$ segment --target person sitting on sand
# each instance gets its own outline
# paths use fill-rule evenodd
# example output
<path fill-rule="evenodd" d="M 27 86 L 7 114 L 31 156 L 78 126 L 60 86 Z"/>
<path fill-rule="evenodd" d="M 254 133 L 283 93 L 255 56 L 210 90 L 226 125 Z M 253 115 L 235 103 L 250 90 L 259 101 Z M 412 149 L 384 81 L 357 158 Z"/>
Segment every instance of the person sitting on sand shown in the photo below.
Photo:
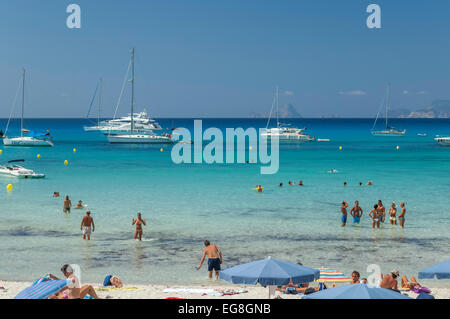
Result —
<path fill-rule="evenodd" d="M 353 271 L 352 274 L 352 280 L 351 284 L 359 284 L 360 282 L 360 273 L 357 271 Z"/>
<path fill-rule="evenodd" d="M 55 197 L 59 197 L 60 196 L 59 192 L 54 192 L 52 196 Z"/>
<path fill-rule="evenodd" d="M 345 201 L 343 201 L 341 207 L 341 214 L 342 212 L 341 221 L 342 225 L 340 226 L 345 227 L 347 219 L 347 211 L 348 203 Z"/>
<path fill-rule="evenodd" d="M 215 245 L 210 243 L 208 239 L 204 241 L 205 248 L 199 265 L 195 267 L 197 270 L 201 268 L 205 259 L 207 255 L 208 257 L 208 276 L 211 280 L 213 270 L 215 271 L 216 279 L 218 279 L 221 268 L 221 265 L 223 261 L 223 258 L 222 253 L 218 246 Z"/>
<path fill-rule="evenodd" d="M 397 270 L 393 270 L 390 274 L 386 274 L 380 283 L 380 288 L 390 289 L 398 292 L 398 284 L 397 279 L 399 276 L 399 271 Z"/>
<path fill-rule="evenodd" d="M 397 211 L 395 202 L 393 202 L 392 201 L 391 206 L 388 212 L 390 217 L 390 223 L 391 225 L 395 225 L 397 224 L 396 215 Z"/>
<path fill-rule="evenodd" d="M 75 207 L 75 209 L 83 209 L 84 207 L 83 202 L 82 204 L 82 200 L 79 200 L 79 201 Z"/>
<path fill-rule="evenodd" d="M 91 285 L 85 285 L 81 286 L 78 277 L 74 275 L 74 271 L 70 265 L 66 264 L 61 269 L 61 271 L 66 278 L 73 283 L 63 288 L 57 293 L 50 297 L 49 299 L 83 299 L 87 294 L 96 299 L 99 299 L 94 289 Z M 49 277 L 54 280 L 62 280 L 50 274 L 49 273 Z"/>
<path fill-rule="evenodd" d="M 87 237 L 87 240 L 90 240 L 91 230 L 91 226 L 92 228 L 92 232 L 96 231 L 95 230 L 95 227 L 93 218 L 90 216 L 91 212 L 89 211 L 87 211 L 81 222 L 80 230 L 82 230 L 83 237 L 84 241 Z"/>
<path fill-rule="evenodd" d="M 111 275 L 107 275 L 104 280 L 103 282 L 103 286 L 105 287 L 110 286 L 117 288 L 122 288 L 123 286 L 121 279 L 119 277 Z"/>
<path fill-rule="evenodd" d="M 70 213 L 71 208 L 72 204 L 70 200 L 68 195 L 66 195 L 66 199 L 64 201 L 63 208 L 63 212 L 68 213 Z"/>
<path fill-rule="evenodd" d="M 400 205 L 401 207 L 401 212 L 398 217 L 399 222 L 401 227 L 404 228 L 405 218 L 406 211 L 405 204 L 403 201 Z"/>
<path fill-rule="evenodd" d="M 362 217 L 363 211 L 361 207 L 359 207 L 359 201 L 355 201 L 355 206 L 351 209 L 350 214 L 353 218 L 353 223 L 358 223 L 359 225 L 360 221 L 361 217 Z"/>
<path fill-rule="evenodd" d="M 139 239 L 139 241 L 141 241 L 143 232 L 142 225 L 146 226 L 146 224 L 145 220 L 142 219 L 142 217 L 141 213 L 137 213 L 137 219 L 132 219 L 132 225 L 136 225 L 136 229 L 134 235 L 134 239 Z"/>
<path fill-rule="evenodd" d="M 376 228 L 375 227 L 376 224 L 377 228 L 380 228 L 380 218 L 378 210 L 378 206 L 379 205 L 375 204 L 373 209 L 369 212 L 369 215 L 372 219 L 372 228 Z"/>

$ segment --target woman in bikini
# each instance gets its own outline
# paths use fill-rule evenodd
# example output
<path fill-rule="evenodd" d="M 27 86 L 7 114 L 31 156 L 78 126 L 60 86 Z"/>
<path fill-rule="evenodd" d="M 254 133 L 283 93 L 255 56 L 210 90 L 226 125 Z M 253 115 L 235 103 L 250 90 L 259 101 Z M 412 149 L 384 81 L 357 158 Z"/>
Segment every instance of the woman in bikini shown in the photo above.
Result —
<path fill-rule="evenodd" d="M 375 204 L 373 209 L 369 212 L 369 215 L 372 219 L 372 228 L 375 228 L 375 223 L 377 226 L 377 228 L 380 228 L 380 215 L 378 210 L 378 206 L 379 205 Z"/>
<path fill-rule="evenodd" d="M 389 210 L 390 222 L 391 225 L 396 225 L 397 223 L 396 214 L 397 212 L 396 205 L 393 201 Z"/>
<path fill-rule="evenodd" d="M 401 227 L 404 228 L 405 218 L 406 211 L 405 204 L 403 201 L 400 205 L 401 207 L 401 212 L 399 216 L 398 215 L 399 222 Z"/>
<path fill-rule="evenodd" d="M 136 229 L 134 234 L 134 238 L 139 240 L 140 242 L 142 239 L 142 235 L 143 231 L 142 226 L 143 224 L 145 227 L 146 223 L 145 220 L 142 219 L 141 213 L 138 213 L 137 215 L 137 219 L 133 219 L 132 221 L 132 225 L 136 225 Z"/>

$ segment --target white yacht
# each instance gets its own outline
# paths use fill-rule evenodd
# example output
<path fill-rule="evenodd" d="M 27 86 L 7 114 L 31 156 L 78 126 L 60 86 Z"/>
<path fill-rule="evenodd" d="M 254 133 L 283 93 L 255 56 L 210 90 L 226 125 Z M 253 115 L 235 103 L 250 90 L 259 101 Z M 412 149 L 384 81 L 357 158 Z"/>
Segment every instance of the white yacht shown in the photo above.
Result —
<path fill-rule="evenodd" d="M 150 144 L 173 143 L 172 136 L 171 134 L 163 134 L 159 135 L 154 133 L 153 129 L 145 132 L 140 131 L 144 128 L 150 125 L 158 129 L 161 129 L 159 125 L 152 120 L 147 118 L 139 118 L 136 122 L 134 116 L 134 86 L 135 82 L 134 69 L 134 61 L 135 49 L 133 48 L 131 52 L 131 58 L 129 68 L 127 72 L 126 79 L 128 76 L 128 72 L 131 66 L 132 77 L 131 78 L 131 88 L 132 92 L 131 97 L 131 111 L 129 117 L 130 124 L 129 129 L 126 134 L 114 134 L 108 133 L 107 136 L 109 143 L 121 143 L 146 144 Z M 120 97 L 119 102 L 120 104 Z M 122 91 L 123 92 L 123 86 Z"/>
<path fill-rule="evenodd" d="M 278 88 L 277 86 L 275 96 L 265 130 L 261 133 L 261 137 L 267 139 L 271 139 L 276 137 L 282 142 L 293 141 L 291 142 L 303 143 L 316 141 L 316 138 L 308 134 L 304 134 L 305 128 L 300 128 L 290 127 L 290 124 L 284 124 L 279 122 L 278 109 L 279 109 L 278 98 Z M 276 107 L 277 127 L 273 128 L 268 128 L 273 110 L 274 106 Z"/>
<path fill-rule="evenodd" d="M 388 114 L 390 99 L 390 84 L 388 84 L 387 87 L 386 99 L 385 108 L 385 128 L 382 130 L 374 130 L 375 126 L 376 126 L 380 111 L 378 113 L 371 131 L 372 135 L 377 136 L 403 136 L 406 132 L 406 130 L 399 130 L 395 128 L 388 125 Z"/>
<path fill-rule="evenodd" d="M 31 132 L 23 127 L 24 118 L 25 94 L 25 69 L 23 69 L 22 76 L 22 104 L 21 121 L 20 136 L 12 137 L 8 136 L 7 132 L 8 132 L 9 125 L 11 118 L 13 112 L 11 112 L 6 128 L 3 138 L 3 144 L 6 146 L 39 146 L 52 147 L 54 146 L 49 131 L 45 133 L 37 133 Z M 14 101 L 13 110 L 16 103 Z M 26 136 L 23 134 L 28 134 Z"/>
<path fill-rule="evenodd" d="M 8 164 L 0 165 L 0 175 L 3 176 L 10 176 L 20 178 L 43 178 L 46 176 L 43 174 L 38 174 L 33 171 L 34 170 L 27 169 L 19 165 L 18 165 L 14 163 L 20 162 L 24 162 L 24 160 L 12 160 L 7 163 Z"/>
<path fill-rule="evenodd" d="M 450 146 L 450 137 L 439 137 L 439 136 L 435 138 L 435 141 L 439 143 L 442 146 Z"/>

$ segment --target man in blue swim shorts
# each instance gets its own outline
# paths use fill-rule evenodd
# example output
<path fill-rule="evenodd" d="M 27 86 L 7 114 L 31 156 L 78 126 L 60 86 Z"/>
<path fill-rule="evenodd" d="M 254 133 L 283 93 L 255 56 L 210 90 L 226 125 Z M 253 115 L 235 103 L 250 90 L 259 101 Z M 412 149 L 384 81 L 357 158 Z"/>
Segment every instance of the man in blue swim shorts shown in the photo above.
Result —
<path fill-rule="evenodd" d="M 348 203 L 345 201 L 343 201 L 341 207 L 341 211 L 342 215 L 341 217 L 342 227 L 345 227 L 347 220 L 347 211 Z"/>
<path fill-rule="evenodd" d="M 363 211 L 361 207 L 359 207 L 359 201 L 355 201 L 355 206 L 351 209 L 350 213 L 353 218 L 353 223 L 358 223 L 359 225 L 361 217 L 363 213 Z"/>
<path fill-rule="evenodd" d="M 222 260 L 223 262 L 222 254 L 221 250 L 216 245 L 212 244 L 207 240 L 204 241 L 205 248 L 203 252 L 203 255 L 200 263 L 196 268 L 196 269 L 200 269 L 201 268 L 206 257 L 207 255 L 208 257 L 208 276 L 211 280 L 212 276 L 212 272 L 215 271 L 216 279 L 218 279 L 221 268 Z"/>

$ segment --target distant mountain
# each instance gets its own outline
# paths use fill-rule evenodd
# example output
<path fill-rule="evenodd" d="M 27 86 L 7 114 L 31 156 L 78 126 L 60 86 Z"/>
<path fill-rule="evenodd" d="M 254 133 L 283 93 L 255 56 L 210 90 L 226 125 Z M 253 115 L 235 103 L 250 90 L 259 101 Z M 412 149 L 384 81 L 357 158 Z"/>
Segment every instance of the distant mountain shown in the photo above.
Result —
<path fill-rule="evenodd" d="M 409 112 L 408 114 L 402 114 L 396 117 L 405 118 L 450 118 L 450 100 L 435 100 L 428 106 L 424 108 Z"/>
<path fill-rule="evenodd" d="M 292 104 L 286 104 L 280 108 L 279 109 L 279 118 L 302 118 L 301 114 L 300 114 Z M 250 118 L 265 118 L 269 117 L 269 114 L 251 112 L 249 115 Z M 276 117 L 276 113 L 273 113 L 272 116 L 274 118 Z"/>

